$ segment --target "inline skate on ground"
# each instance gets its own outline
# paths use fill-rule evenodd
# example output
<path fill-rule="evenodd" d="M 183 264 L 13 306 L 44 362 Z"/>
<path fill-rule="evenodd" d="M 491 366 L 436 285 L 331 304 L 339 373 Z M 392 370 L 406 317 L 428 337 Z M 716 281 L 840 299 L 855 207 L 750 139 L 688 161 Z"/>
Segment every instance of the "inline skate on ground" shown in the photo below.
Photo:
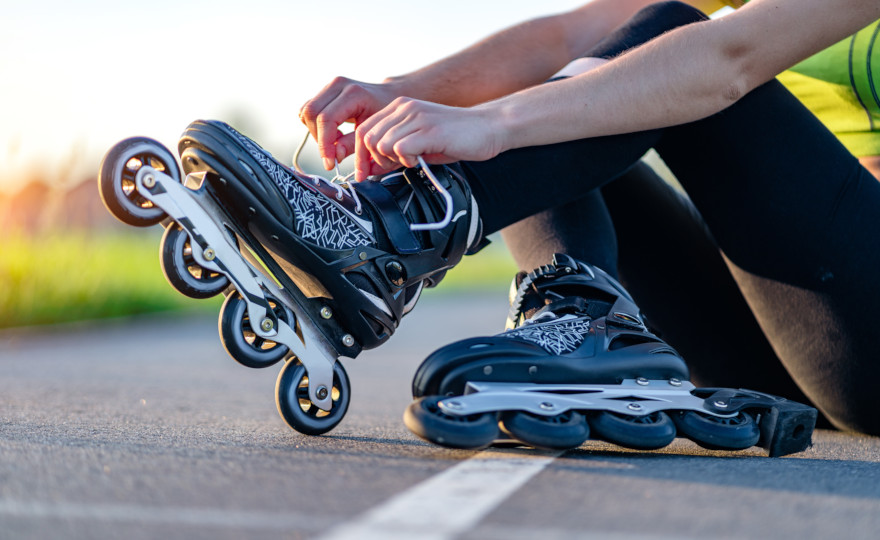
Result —
<path fill-rule="evenodd" d="M 430 355 L 417 370 L 413 383 L 414 400 L 403 416 L 410 431 L 431 442 L 454 448 L 480 448 L 501 440 L 513 439 L 525 445 L 554 449 L 575 449 L 591 437 L 635 449 L 660 449 L 681 435 L 709 449 L 737 450 L 759 445 L 773 457 L 801 451 L 810 446 L 817 415 L 814 408 L 756 391 L 694 387 L 680 354 L 647 329 L 639 309 L 621 285 L 599 269 L 557 253 L 551 264 L 528 274 L 520 273 L 514 282 L 506 332 L 492 337 L 466 339 L 442 348 Z"/>
<path fill-rule="evenodd" d="M 219 316 L 220 338 L 226 350 L 239 363 L 256 369 L 285 361 L 276 383 L 276 400 L 280 414 L 291 427 L 305 434 L 321 434 L 335 427 L 346 412 L 350 397 L 349 380 L 338 358 L 355 356 L 386 341 L 418 300 L 423 287 L 435 285 L 462 256 L 481 242 L 480 220 L 466 181 L 451 167 L 410 169 L 390 174 L 380 180 L 348 184 L 348 177 L 329 180 L 282 165 L 254 142 L 220 121 L 196 121 L 185 130 L 179 143 L 180 166 L 170 151 L 152 139 L 137 137 L 121 141 L 104 156 L 99 177 L 99 189 L 106 208 L 118 219 L 133 226 L 165 225 L 160 252 L 161 267 L 170 284 L 182 294 L 195 298 L 207 298 L 222 293 L 226 297 Z"/>

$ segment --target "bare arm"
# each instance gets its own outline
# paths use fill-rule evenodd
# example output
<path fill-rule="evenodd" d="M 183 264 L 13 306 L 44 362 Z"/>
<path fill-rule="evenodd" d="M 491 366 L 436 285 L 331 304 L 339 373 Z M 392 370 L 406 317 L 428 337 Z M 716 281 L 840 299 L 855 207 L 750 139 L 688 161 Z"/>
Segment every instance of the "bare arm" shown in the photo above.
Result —
<path fill-rule="evenodd" d="M 631 132 L 694 121 L 722 110 L 750 91 L 792 65 L 853 33 L 880 16 L 880 4 L 875 0 L 754 0 L 746 6 L 724 18 L 687 26 L 666 34 L 598 69 L 550 87 L 530 89 L 486 105 L 486 109 L 504 120 L 503 132 L 508 135 L 502 143 L 502 149 L 594 136 Z"/>
<path fill-rule="evenodd" d="M 487 159 L 506 149 L 602 135 L 631 132 L 693 121 L 722 110 L 759 85 L 800 60 L 846 37 L 880 16 L 880 3 L 875 0 L 754 0 L 745 7 L 724 18 L 691 25 L 672 31 L 588 73 L 551 85 L 538 86 L 468 109 L 454 109 L 400 99 L 359 127 L 357 167 L 361 178 L 372 170 L 370 156 L 387 169 L 392 162 L 413 165 L 416 155 L 425 154 L 434 160 Z"/>
<path fill-rule="evenodd" d="M 353 136 L 343 137 L 338 133 L 338 127 L 345 122 L 361 123 L 396 98 L 404 96 L 454 106 L 470 106 L 503 96 L 542 82 L 573 59 L 579 57 L 637 11 L 656 0 L 595 0 L 572 11 L 527 21 L 499 32 L 462 51 L 409 74 L 388 78 L 381 84 L 363 83 L 339 76 L 302 107 L 300 117 L 318 142 L 320 151 L 330 169 L 333 158 L 341 160 L 354 149 Z M 688 0 L 692 4 L 705 10 L 714 10 L 721 6 L 720 0 Z"/>
<path fill-rule="evenodd" d="M 572 11 L 530 20 L 496 33 L 458 53 L 403 76 L 386 79 L 387 84 L 398 85 L 398 95 L 454 106 L 469 106 L 500 97 L 543 82 L 572 60 L 582 55 L 618 26 L 640 9 L 657 0 L 595 0 Z"/>

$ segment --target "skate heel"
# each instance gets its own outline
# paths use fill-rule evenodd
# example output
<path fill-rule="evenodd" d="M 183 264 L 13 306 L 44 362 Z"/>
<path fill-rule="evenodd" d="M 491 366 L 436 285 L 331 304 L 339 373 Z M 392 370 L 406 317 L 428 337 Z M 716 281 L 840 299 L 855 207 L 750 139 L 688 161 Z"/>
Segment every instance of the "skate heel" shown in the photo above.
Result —
<path fill-rule="evenodd" d="M 812 446 L 811 436 L 815 426 L 818 414 L 816 409 L 786 400 L 784 402 L 772 407 L 760 423 L 761 429 L 761 438 L 757 445 L 767 450 L 770 457 L 782 456 L 803 451 Z"/>
<path fill-rule="evenodd" d="M 816 424 L 818 413 L 816 409 L 787 399 L 746 389 L 700 389 L 701 394 L 712 392 L 704 401 L 705 408 L 711 412 L 720 413 L 731 411 L 748 410 L 755 418 L 760 430 L 760 437 L 756 445 L 767 450 L 769 457 L 775 457 L 804 451 L 811 446 L 811 436 Z"/>

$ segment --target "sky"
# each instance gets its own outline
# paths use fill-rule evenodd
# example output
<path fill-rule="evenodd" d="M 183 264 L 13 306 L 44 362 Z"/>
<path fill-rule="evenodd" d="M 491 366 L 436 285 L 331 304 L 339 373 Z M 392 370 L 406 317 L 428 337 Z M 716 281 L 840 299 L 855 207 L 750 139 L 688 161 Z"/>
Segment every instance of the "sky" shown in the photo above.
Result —
<path fill-rule="evenodd" d="M 151 136 L 172 148 L 188 123 L 199 118 L 215 118 L 235 122 L 286 162 L 304 131 L 296 116 L 301 105 L 337 75 L 372 82 L 407 72 L 463 48 L 494 31 L 532 17 L 571 9 L 584 0 L 546 0 L 539 6 L 534 1 L 414 0 L 335 1 L 271 0 L 154 0 L 143 2 L 97 0 L 24 2 L 17 0 L 0 1 L 0 191 L 13 191 L 24 179 L 36 176 L 55 183 L 75 182 L 96 172 L 101 155 L 116 141 L 135 135 Z"/>

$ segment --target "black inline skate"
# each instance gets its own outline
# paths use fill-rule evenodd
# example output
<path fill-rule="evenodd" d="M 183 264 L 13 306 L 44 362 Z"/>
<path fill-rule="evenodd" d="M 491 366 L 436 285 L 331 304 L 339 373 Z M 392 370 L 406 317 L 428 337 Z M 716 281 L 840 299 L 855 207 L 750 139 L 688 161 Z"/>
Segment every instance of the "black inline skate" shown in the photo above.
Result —
<path fill-rule="evenodd" d="M 166 228 L 161 247 L 161 265 L 168 280 L 181 294 L 202 299 L 222 293 L 227 297 L 220 312 L 219 331 L 224 347 L 235 360 L 248 367 L 266 367 L 287 359 L 278 379 L 275 396 L 280 414 L 291 427 L 306 434 L 321 434 L 335 427 L 346 412 L 350 396 L 348 379 L 338 357 L 352 357 L 387 340 L 417 301 L 424 286 L 433 286 L 470 249 L 476 249 L 482 240 L 478 212 L 466 181 L 452 167 L 409 169 L 388 175 L 380 180 L 349 184 L 346 177 L 329 180 L 286 167 L 249 139 L 221 121 L 195 121 L 183 133 L 178 147 L 184 176 L 171 152 L 154 140 L 138 137 L 120 142 L 109 151 L 102 162 L 98 186 L 106 207 L 118 219 L 130 225 L 145 226 L 163 222 Z"/>
<path fill-rule="evenodd" d="M 676 436 L 687 437 L 705 448 L 735 450 L 761 445 L 772 457 L 798 452 L 810 446 L 817 410 L 785 399 L 753 391 L 713 388 L 697 389 L 688 380 L 688 370 L 680 354 L 646 328 L 642 314 L 623 287 L 601 270 L 558 253 L 550 265 L 516 277 L 511 293 L 511 307 L 505 332 L 493 337 L 467 339 L 442 348 L 430 355 L 417 370 L 413 383 L 414 402 L 405 410 L 404 421 L 412 432 L 431 442 L 455 448 L 479 448 L 509 437 L 530 446 L 557 449 L 576 448 L 592 437 L 636 449 L 658 449 L 670 444 Z"/>

